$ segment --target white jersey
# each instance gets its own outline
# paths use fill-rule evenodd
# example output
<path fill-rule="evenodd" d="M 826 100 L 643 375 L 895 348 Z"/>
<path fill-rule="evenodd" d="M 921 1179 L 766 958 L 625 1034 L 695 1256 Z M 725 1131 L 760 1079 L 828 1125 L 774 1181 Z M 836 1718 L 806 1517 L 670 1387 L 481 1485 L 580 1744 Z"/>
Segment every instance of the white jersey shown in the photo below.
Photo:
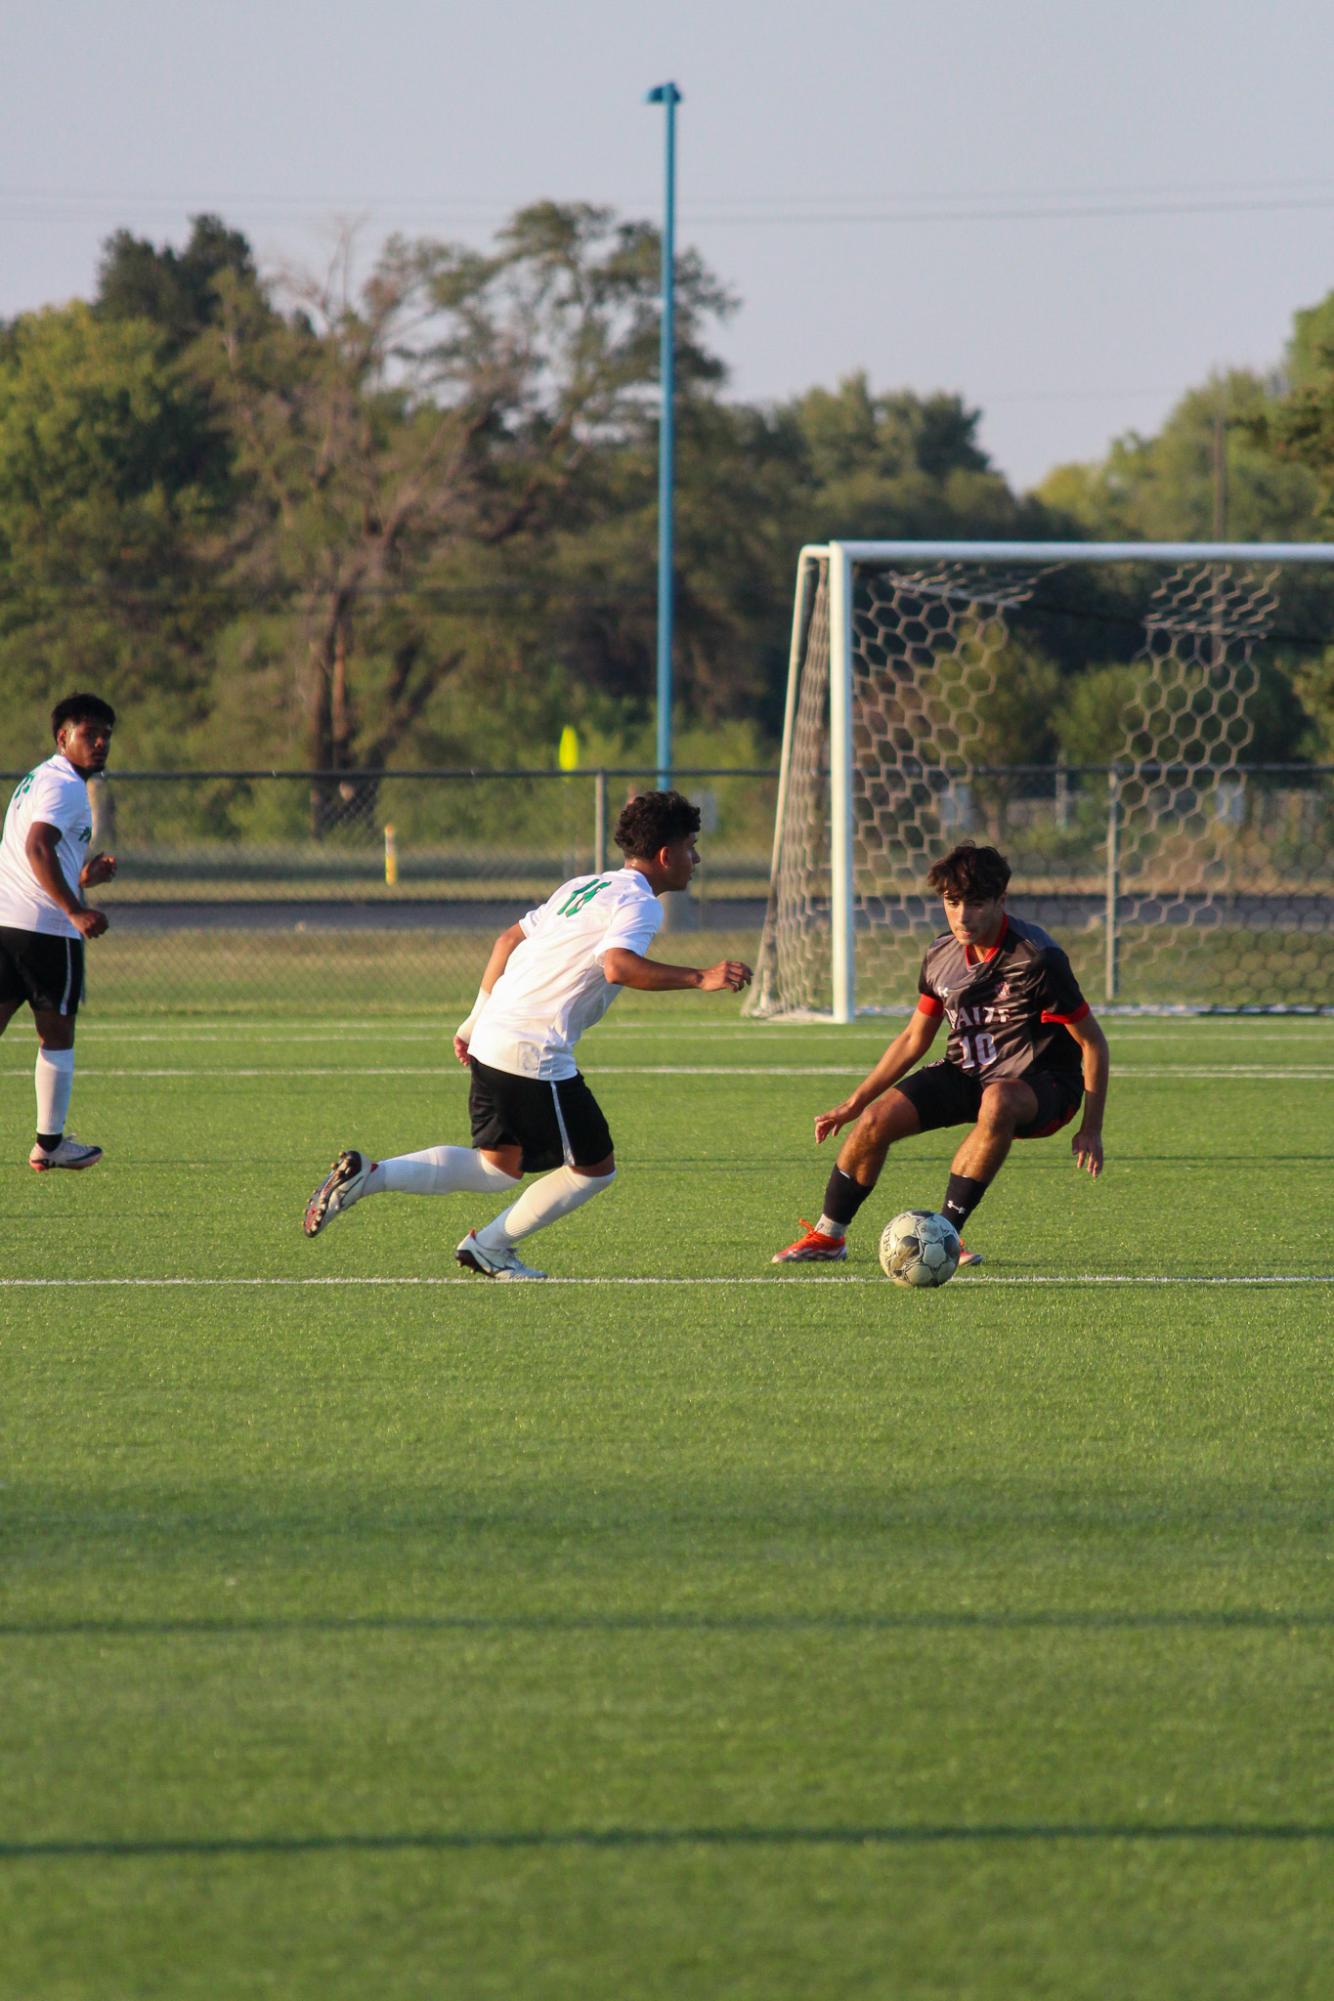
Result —
<path fill-rule="evenodd" d="M 663 906 L 639 870 L 623 868 L 601 875 L 577 877 L 561 885 L 546 903 L 519 919 L 524 934 L 476 1020 L 469 1044 L 471 1054 L 491 1068 L 543 1080 L 560 1081 L 577 1075 L 572 1049 L 583 1032 L 602 1018 L 620 989 L 603 976 L 603 954 L 620 947 L 644 956 L 663 921 Z"/>
<path fill-rule="evenodd" d="M 0 844 L 0 926 L 77 939 L 81 933 L 35 877 L 24 847 L 28 833 L 35 823 L 49 823 L 59 830 L 57 858 L 64 877 L 76 897 L 92 834 L 92 814 L 85 780 L 63 755 L 57 754 L 27 774 L 19 783 L 9 803 Z"/>

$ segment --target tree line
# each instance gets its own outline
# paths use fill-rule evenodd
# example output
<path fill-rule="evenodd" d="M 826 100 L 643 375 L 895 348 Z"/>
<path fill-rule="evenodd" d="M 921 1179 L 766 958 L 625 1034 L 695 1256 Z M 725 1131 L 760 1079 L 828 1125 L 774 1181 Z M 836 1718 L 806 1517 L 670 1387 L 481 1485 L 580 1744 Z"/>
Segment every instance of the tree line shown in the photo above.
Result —
<path fill-rule="evenodd" d="M 135 767 L 278 765 L 357 772 L 385 765 L 547 765 L 564 723 L 579 727 L 587 757 L 616 763 L 648 752 L 654 675 L 659 241 L 655 229 L 593 206 L 538 203 L 515 214 L 488 251 L 395 237 L 363 273 L 347 236 L 321 273 L 265 279 L 244 236 L 213 215 L 197 216 L 181 251 L 117 231 L 104 245 L 94 296 L 0 324 L 0 761 L 30 760 L 36 712 L 73 686 L 95 686 L 126 712 L 126 748 Z M 1288 352 L 1270 376 L 1234 370 L 1184 394 L 1157 436 L 1119 439 L 1100 463 L 1060 467 L 1033 494 L 1015 494 L 977 441 L 981 415 L 956 395 L 874 391 L 864 373 L 764 408 L 731 399 L 711 339 L 736 302 L 698 256 L 687 251 L 678 267 L 677 685 L 680 762 L 768 760 L 780 725 L 796 549 L 827 538 L 1311 540 L 1334 534 L 1334 295 L 1296 316 Z M 1014 699 L 983 754 L 1098 762 L 1130 668 L 1098 603 L 1020 647 L 1008 680 Z M 1323 644 L 1330 604 L 1317 592 L 1298 631 L 1265 655 L 1254 756 L 1334 759 L 1334 652 Z"/>

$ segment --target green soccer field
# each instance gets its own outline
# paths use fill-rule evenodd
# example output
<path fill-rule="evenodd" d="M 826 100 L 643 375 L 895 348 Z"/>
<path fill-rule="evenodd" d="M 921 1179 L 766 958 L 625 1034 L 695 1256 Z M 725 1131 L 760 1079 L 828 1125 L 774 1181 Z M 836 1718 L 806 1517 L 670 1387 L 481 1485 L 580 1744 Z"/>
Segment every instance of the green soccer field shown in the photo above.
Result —
<path fill-rule="evenodd" d="M 819 1210 L 829 1159 L 809 1143 L 811 1115 L 844 1094 L 895 1030 L 747 1026 L 733 1001 L 629 995 L 580 1051 L 618 1140 L 618 1185 L 528 1247 L 562 1284 L 495 1287 L 456 1270 L 453 1245 L 491 1209 L 476 1197 L 368 1200 L 313 1243 L 300 1234 L 302 1204 L 341 1145 L 388 1153 L 466 1137 L 466 1080 L 447 1055 L 454 1018 L 92 1014 L 81 1026 L 73 1126 L 107 1151 L 88 1175 L 30 1174 L 32 1034 L 17 1020 L 0 1045 L 5 1154 L 0 1363 L 0 1994 L 4 2001 L 487 1998 L 503 2001 L 824 2001 L 846 1996 L 981 2001 L 1323 1996 L 1331 1957 L 1329 1365 L 1334 1263 L 1327 1216 L 1334 1113 L 1334 1020 L 1114 1021 L 1108 1172 L 1097 1187 L 1072 1172 L 1067 1136 L 1019 1147 L 968 1232 L 988 1263 L 936 1293 L 901 1292 L 878 1275 L 874 1238 L 895 1209 L 940 1202 L 950 1143 L 937 1135 L 897 1151 L 842 1268 L 775 1270 L 768 1258 Z"/>

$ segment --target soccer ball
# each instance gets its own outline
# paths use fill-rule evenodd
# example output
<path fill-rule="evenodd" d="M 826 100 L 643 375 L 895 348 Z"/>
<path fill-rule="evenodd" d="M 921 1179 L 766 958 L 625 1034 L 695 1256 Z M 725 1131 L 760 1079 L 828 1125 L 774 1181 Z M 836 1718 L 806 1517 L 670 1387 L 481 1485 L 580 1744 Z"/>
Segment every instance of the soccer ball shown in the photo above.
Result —
<path fill-rule="evenodd" d="M 899 1285 L 914 1287 L 935 1287 L 945 1284 L 956 1272 L 961 1252 L 961 1243 L 955 1228 L 945 1216 L 930 1211 L 909 1210 L 897 1215 L 885 1228 L 880 1239 L 880 1262 L 885 1273 Z"/>

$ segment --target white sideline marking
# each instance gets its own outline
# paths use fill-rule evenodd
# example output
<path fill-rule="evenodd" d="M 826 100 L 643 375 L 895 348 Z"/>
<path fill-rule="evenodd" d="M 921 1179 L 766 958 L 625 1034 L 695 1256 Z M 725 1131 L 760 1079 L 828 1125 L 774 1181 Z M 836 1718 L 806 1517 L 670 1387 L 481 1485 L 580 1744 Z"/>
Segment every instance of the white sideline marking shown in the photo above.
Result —
<path fill-rule="evenodd" d="M 452 1012 L 448 1017 L 401 1018 L 353 1027 L 334 1021 L 321 1030 L 275 1028 L 271 1018 L 251 1023 L 239 1018 L 180 1024 L 165 1022 L 158 1029 L 121 1029 L 113 1023 L 90 1020 L 83 1030 L 85 1039 L 120 1043 L 225 1042 L 239 1037 L 260 1045 L 326 1044 L 335 1028 L 340 1042 L 439 1041 L 447 1046 L 456 1025 Z M 756 1039 L 761 1038 L 855 1038 L 881 1049 L 889 1038 L 890 1019 L 852 1024 L 678 1020 L 642 1020 L 602 1023 L 597 1030 L 598 1045 L 623 1037 L 658 1036 Z M 1303 1041 L 1334 1036 L 1334 1021 L 1316 1016 L 1307 1019 L 1206 1017 L 1115 1020 L 1112 1033 L 1116 1043 L 1126 1038 L 1175 1041 L 1207 1031 L 1212 1040 L 1227 1039 L 1249 1042 Z"/>
<path fill-rule="evenodd" d="M 441 1287 L 471 1284 L 465 1276 L 412 1276 L 408 1277 L 340 1276 L 295 1277 L 196 1277 L 0 1278 L 0 1289 L 181 1288 Z M 1321 1275 L 1223 1276 L 1092 1274 L 1073 1276 L 1037 1275 L 1005 1275 L 969 1272 L 965 1280 L 966 1286 L 1148 1286 L 1152 1287 L 1227 1286 L 1243 1287 L 1322 1286 L 1334 1284 L 1334 1273 Z M 694 1287 L 727 1285 L 760 1286 L 886 1284 L 879 1274 L 826 1274 L 815 1280 L 797 1274 L 681 1277 L 643 1276 L 551 1277 L 545 1283 L 570 1286 L 649 1286 Z"/>
<path fill-rule="evenodd" d="M 430 1066 L 318 1066 L 284 1067 L 234 1066 L 129 1068 L 79 1065 L 78 1077 L 133 1079 L 261 1078 L 271 1080 L 314 1078 L 441 1078 L 459 1075 L 463 1068 L 452 1059 Z M 605 1076 L 786 1077 L 853 1077 L 860 1064 L 639 1064 L 593 1062 L 588 1073 L 593 1083 Z M 1325 1081 L 1334 1079 L 1334 1064 L 1276 1068 L 1253 1064 L 1112 1064 L 1116 1081 L 1173 1079 L 1215 1081 L 1228 1078 L 1251 1081 Z M 5 1067 L 0 1075 L 10 1080 L 31 1081 L 31 1068 Z"/>

